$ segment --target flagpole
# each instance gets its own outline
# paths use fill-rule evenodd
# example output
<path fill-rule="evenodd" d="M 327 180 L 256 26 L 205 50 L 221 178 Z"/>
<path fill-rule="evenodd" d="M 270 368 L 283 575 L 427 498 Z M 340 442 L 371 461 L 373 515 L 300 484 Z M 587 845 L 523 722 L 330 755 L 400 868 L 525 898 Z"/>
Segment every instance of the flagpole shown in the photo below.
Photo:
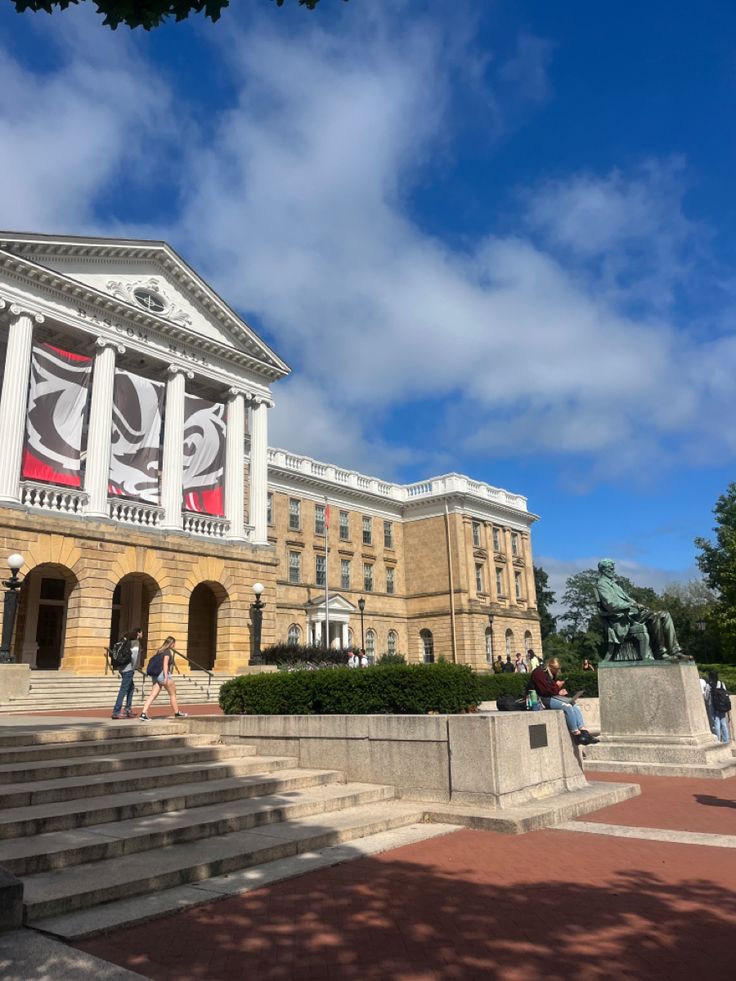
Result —
<path fill-rule="evenodd" d="M 329 625 L 330 625 L 329 616 L 329 545 L 328 537 L 329 525 L 329 506 L 327 502 L 327 496 L 325 496 L 325 515 L 324 526 L 325 548 L 325 631 L 326 647 L 329 651 L 330 644 Z"/>

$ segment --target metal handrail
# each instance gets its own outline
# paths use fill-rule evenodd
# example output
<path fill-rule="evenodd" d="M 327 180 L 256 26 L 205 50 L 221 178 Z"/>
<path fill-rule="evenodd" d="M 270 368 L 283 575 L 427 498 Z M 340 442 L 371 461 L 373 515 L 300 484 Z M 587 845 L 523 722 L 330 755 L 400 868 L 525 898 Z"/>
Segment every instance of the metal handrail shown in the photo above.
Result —
<path fill-rule="evenodd" d="M 185 660 L 191 665 L 207 674 L 208 680 L 206 696 L 209 703 L 211 696 L 211 684 L 214 672 L 206 668 L 187 656 L 177 651 L 174 653 Z M 176 660 L 174 660 L 174 669 L 178 671 L 176 664 Z M 190 673 L 191 680 L 196 684 L 197 684 L 196 680 L 192 678 Z"/>

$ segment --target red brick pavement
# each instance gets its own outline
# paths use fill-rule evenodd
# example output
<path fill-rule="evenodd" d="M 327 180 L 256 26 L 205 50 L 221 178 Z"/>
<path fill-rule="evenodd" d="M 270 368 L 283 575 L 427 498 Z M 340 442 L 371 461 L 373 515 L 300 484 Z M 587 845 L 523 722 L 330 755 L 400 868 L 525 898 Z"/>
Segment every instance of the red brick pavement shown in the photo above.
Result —
<path fill-rule="evenodd" d="M 110 719 L 112 706 L 108 705 L 104 707 L 83 709 L 44 711 L 46 710 L 38 710 L 32 713 L 24 712 L 4 713 L 16 717 L 24 715 L 31 717 L 41 716 L 45 717 L 98 718 Z M 223 714 L 217 703 L 187 703 L 179 702 L 179 708 L 191 715 L 219 715 Z M 173 711 L 167 702 L 156 702 L 150 712 L 151 719 L 160 719 L 169 718 L 173 715 Z M 138 715 L 140 714 L 141 706 L 133 706 L 133 711 Z M 121 722 L 127 721 L 121 718 Z"/>
<path fill-rule="evenodd" d="M 80 943 L 78 947 L 157 981 L 384 981 L 488 981 L 599 981 L 652 978 L 683 981 L 705 977 L 712 981 L 734 978 L 733 943 L 736 932 L 736 850 L 546 831 L 515 837 L 467 830 L 352 862 Z"/>
<path fill-rule="evenodd" d="M 736 834 L 736 780 L 698 779 L 597 773 L 587 774 L 590 781 L 607 780 L 615 782 L 627 781 L 639 783 L 642 792 L 640 796 L 584 816 L 578 820 L 640 827 L 731 835 Z"/>

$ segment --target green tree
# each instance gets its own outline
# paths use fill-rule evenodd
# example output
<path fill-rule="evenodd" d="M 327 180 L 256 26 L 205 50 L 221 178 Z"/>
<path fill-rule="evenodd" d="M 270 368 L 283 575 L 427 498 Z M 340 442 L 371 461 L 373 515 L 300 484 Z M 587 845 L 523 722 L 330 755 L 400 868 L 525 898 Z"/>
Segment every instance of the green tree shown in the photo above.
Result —
<path fill-rule="evenodd" d="M 534 566 L 533 568 L 538 611 L 540 618 L 541 637 L 543 641 L 556 631 L 556 618 L 550 613 L 550 607 L 555 603 L 556 595 L 548 586 L 549 577 L 547 573 L 542 567 Z"/>
<path fill-rule="evenodd" d="M 115 30 L 122 23 L 131 28 L 142 27 L 147 30 L 157 27 L 169 19 L 180 21 L 185 19 L 192 13 L 200 13 L 213 22 L 219 20 L 222 11 L 230 5 L 230 0 L 12 0 L 19 14 L 27 10 L 52 13 L 56 10 L 62 10 L 82 2 L 94 4 L 98 12 L 103 18 L 103 25 Z M 311 10 L 315 10 L 321 0 L 292 0 L 290 1 Z M 272 0 L 280 8 L 290 0 Z"/>
<path fill-rule="evenodd" d="M 716 523 L 714 529 L 716 539 L 695 538 L 695 546 L 700 549 L 700 554 L 697 558 L 698 564 L 705 577 L 706 585 L 717 594 L 717 601 L 712 615 L 718 626 L 722 640 L 731 653 L 736 646 L 736 483 L 730 483 L 725 494 L 719 497 L 714 508 Z"/>

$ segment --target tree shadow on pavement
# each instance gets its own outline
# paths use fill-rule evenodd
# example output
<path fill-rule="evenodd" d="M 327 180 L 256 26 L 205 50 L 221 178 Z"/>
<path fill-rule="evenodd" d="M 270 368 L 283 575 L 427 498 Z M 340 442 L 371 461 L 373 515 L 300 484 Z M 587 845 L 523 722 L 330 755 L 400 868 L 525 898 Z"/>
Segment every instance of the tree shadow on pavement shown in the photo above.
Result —
<path fill-rule="evenodd" d="M 401 981 L 495 979 L 526 981 L 661 977 L 673 981 L 706 975 L 710 981 L 733 978 L 733 938 L 736 931 L 736 893 L 728 887 L 736 871 L 733 851 L 699 847 L 684 865 L 681 845 L 633 842 L 638 868 L 627 867 L 621 840 L 598 840 L 596 851 L 578 835 L 550 831 L 512 838 L 471 831 L 462 832 L 379 856 L 350 862 L 78 944 L 84 949 L 159 981 L 226 981 L 240 977 L 253 981 L 397 979 Z"/>
<path fill-rule="evenodd" d="M 712 795 L 699 794 L 695 794 L 694 799 L 700 804 L 711 806 L 718 806 L 723 807 L 736 808 L 736 801 L 717 797 Z"/>

